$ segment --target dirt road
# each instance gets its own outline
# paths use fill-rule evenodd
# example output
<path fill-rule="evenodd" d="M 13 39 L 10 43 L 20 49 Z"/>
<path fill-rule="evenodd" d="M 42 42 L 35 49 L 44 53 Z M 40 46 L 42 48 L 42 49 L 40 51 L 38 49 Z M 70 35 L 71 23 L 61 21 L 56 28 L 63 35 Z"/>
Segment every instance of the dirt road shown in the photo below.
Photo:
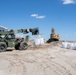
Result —
<path fill-rule="evenodd" d="M 0 53 L 0 75 L 76 75 L 76 50 L 74 50 L 64 49 L 59 46 L 55 46 L 51 47 L 51 46 L 47 48 L 44 49 L 46 50 L 41 49 L 37 50 L 32 50 L 18 51 L 19 50 L 15 51 L 17 50 L 5 52 Z"/>

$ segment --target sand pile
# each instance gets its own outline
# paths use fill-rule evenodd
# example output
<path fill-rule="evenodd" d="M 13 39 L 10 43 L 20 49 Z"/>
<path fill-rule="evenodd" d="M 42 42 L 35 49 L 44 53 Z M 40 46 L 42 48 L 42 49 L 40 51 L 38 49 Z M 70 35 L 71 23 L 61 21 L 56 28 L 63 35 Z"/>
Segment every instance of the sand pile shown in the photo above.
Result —
<path fill-rule="evenodd" d="M 30 48 L 28 50 L 22 51 L 15 50 L 11 51 L 5 52 L 0 53 L 0 75 L 76 75 L 76 51 L 74 50 L 67 49 L 61 48 L 61 43 L 56 42 L 55 44 L 53 41 L 53 43 L 42 45 L 44 46 L 39 46 L 42 47 L 37 49 L 35 46 L 34 50 Z"/>

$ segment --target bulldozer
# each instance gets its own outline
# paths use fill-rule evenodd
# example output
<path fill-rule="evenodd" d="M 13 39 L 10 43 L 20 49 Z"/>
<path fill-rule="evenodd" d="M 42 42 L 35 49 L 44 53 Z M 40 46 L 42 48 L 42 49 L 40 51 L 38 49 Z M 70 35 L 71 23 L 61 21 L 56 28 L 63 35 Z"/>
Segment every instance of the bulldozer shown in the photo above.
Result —
<path fill-rule="evenodd" d="M 30 32 L 33 34 L 31 35 L 38 35 L 39 33 L 39 29 L 37 28 L 31 28 L 27 29 L 23 29 L 13 30 L 14 29 L 10 30 L 6 30 L 6 31 L 4 30 L 0 30 L 0 52 L 5 52 L 6 51 L 8 47 L 13 47 L 17 50 L 26 50 L 28 47 L 28 43 L 26 42 L 24 38 L 16 38 L 16 35 L 14 34 L 21 33 L 26 34 Z"/>
<path fill-rule="evenodd" d="M 59 41 L 60 39 L 60 35 L 58 34 L 56 34 L 56 32 L 54 28 L 52 28 L 51 31 L 50 39 L 46 42 L 49 43 L 55 41 Z"/>

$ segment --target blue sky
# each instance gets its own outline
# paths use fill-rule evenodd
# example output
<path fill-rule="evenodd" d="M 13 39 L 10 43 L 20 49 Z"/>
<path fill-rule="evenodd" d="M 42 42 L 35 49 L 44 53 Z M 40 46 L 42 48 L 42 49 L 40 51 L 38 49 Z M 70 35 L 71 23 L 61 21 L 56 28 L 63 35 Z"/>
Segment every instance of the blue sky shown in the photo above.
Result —
<path fill-rule="evenodd" d="M 61 38 L 61 40 L 76 40 L 76 0 L 0 0 L 0 25 L 3 26 L 7 27 L 9 29 L 17 29 L 28 28 L 32 28 L 39 27 L 40 33 L 41 34 L 43 34 L 43 36 L 45 39 L 49 39 L 50 37 L 51 32 L 51 28 L 54 27 L 56 29 L 56 33 L 59 34 L 60 34 Z"/>

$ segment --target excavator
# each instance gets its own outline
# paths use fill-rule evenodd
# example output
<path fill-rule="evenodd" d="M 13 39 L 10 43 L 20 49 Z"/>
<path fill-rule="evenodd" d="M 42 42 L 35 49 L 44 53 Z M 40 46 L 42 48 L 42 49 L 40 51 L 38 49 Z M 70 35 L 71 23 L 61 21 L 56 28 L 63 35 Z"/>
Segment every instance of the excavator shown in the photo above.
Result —
<path fill-rule="evenodd" d="M 58 34 L 56 34 L 56 32 L 54 28 L 52 28 L 51 31 L 50 39 L 46 42 L 49 43 L 55 41 L 59 41 L 60 39 L 60 35 Z"/>
<path fill-rule="evenodd" d="M 10 30 L 0 30 L 0 52 L 5 52 L 6 51 L 8 47 L 13 47 L 17 50 L 26 50 L 28 47 L 28 45 L 24 38 L 16 38 L 16 35 L 14 34 L 21 33 L 26 34 L 30 32 L 33 34 L 31 35 L 38 35 L 39 33 L 39 29 L 37 28 L 31 28 L 27 29 L 23 29 L 13 30 L 14 29 Z"/>

